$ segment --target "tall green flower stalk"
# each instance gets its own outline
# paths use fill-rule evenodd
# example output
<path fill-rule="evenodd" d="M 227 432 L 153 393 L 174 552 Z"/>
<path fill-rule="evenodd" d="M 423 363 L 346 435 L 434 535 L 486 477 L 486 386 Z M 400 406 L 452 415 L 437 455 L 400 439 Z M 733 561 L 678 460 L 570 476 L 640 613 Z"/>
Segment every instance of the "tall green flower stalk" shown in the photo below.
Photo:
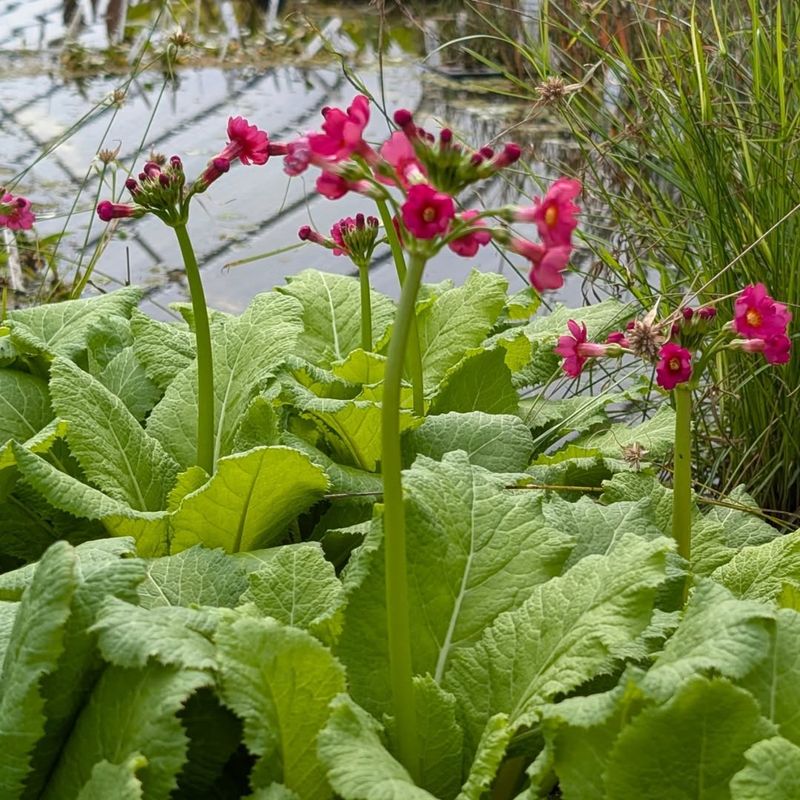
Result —
<path fill-rule="evenodd" d="M 677 545 L 679 555 L 689 563 L 691 556 L 692 500 L 692 443 L 691 432 L 692 398 L 690 384 L 680 384 L 674 389 L 675 411 L 675 435 L 674 456 L 672 533 Z M 684 598 L 688 590 L 691 578 L 691 574 L 685 583 Z"/>

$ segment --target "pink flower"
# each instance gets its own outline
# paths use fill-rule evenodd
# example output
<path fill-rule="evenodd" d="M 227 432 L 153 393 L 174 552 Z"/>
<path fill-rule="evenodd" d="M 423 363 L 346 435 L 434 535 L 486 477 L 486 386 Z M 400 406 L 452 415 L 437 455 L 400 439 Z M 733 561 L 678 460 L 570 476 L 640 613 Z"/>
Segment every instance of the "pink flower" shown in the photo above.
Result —
<path fill-rule="evenodd" d="M 579 324 L 573 320 L 568 320 L 568 326 L 570 334 L 559 337 L 554 352 L 564 358 L 562 367 L 566 373 L 572 377 L 577 377 L 581 371 L 588 358 L 606 356 L 612 346 L 587 342 L 587 330 L 584 323 Z"/>
<path fill-rule="evenodd" d="M 765 338 L 755 338 L 735 341 L 730 344 L 732 348 L 752 353 L 759 352 L 763 353 L 767 362 L 771 364 L 783 364 L 788 362 L 790 357 L 791 341 L 786 334 L 782 333 L 777 335 Z"/>
<path fill-rule="evenodd" d="M 402 187 L 407 188 L 409 184 L 409 177 L 416 172 L 421 176 L 425 176 L 425 170 L 417 158 L 413 147 L 406 134 L 401 131 L 395 131 L 381 147 L 379 152 L 381 157 L 393 168 Z M 377 179 L 381 182 L 387 184 L 395 184 L 395 180 L 378 172 Z"/>
<path fill-rule="evenodd" d="M 529 274 L 530 283 L 539 293 L 560 288 L 564 285 L 563 273 L 567 267 L 572 249 L 570 245 L 565 245 L 550 247 L 523 239 L 515 236 L 508 245 L 511 250 L 531 260 L 531 268 Z"/>
<path fill-rule="evenodd" d="M 212 159 L 208 164 L 196 183 L 196 192 L 204 192 L 211 184 L 224 174 L 228 172 L 230 168 L 230 161 L 226 158 L 219 156 Z"/>
<path fill-rule="evenodd" d="M 758 338 L 767 339 L 778 335 L 785 334 L 787 326 L 791 319 L 791 314 L 783 304 L 777 302 L 768 294 L 764 285 L 760 283 L 753 285 L 748 285 L 741 293 L 735 302 L 733 327 L 736 332 L 748 338 Z"/>
<path fill-rule="evenodd" d="M 363 141 L 363 132 L 369 120 L 370 114 L 368 97 L 358 94 L 345 112 L 340 109 L 327 107 L 321 110 L 325 120 L 322 126 L 324 133 L 315 133 L 308 136 L 309 145 L 313 154 L 338 162 L 357 152 L 362 153 L 370 147 Z"/>
<path fill-rule="evenodd" d="M 287 153 L 284 158 L 284 172 L 291 176 L 297 176 L 303 173 L 308 167 L 312 160 L 312 153 L 307 136 L 302 136 L 296 140 L 287 144 Z"/>
<path fill-rule="evenodd" d="M 607 337 L 607 343 L 612 344 L 616 344 L 622 347 L 627 349 L 629 347 L 629 343 L 624 333 L 618 331 L 610 333 Z"/>
<path fill-rule="evenodd" d="M 427 184 L 416 184 L 409 189 L 407 198 L 401 207 L 402 220 L 408 231 L 418 239 L 431 239 L 447 230 L 455 214 L 455 204 L 451 196 L 437 191 Z"/>
<path fill-rule="evenodd" d="M 572 233 L 578 224 L 575 215 L 581 209 L 571 201 L 581 192 L 581 183 L 575 179 L 560 178 L 553 183 L 543 199 L 535 198 L 533 207 L 516 209 L 514 216 L 514 221 L 535 222 L 540 236 L 545 245 L 556 246 L 570 244 Z"/>
<path fill-rule="evenodd" d="M 247 120 L 242 117 L 231 117 L 228 122 L 227 131 L 229 140 L 225 148 L 219 153 L 218 157 L 233 161 L 237 158 L 245 165 L 252 163 L 256 165 L 262 165 L 266 163 L 270 154 L 269 140 L 267 133 L 261 130 L 254 125 L 250 125 Z"/>
<path fill-rule="evenodd" d="M 473 231 L 455 239 L 448 243 L 448 247 L 455 253 L 464 257 L 473 257 L 477 254 L 479 247 L 488 244 L 491 240 L 491 234 L 482 220 L 478 220 L 471 224 Z M 468 223 L 478 216 L 479 212 L 475 210 L 468 210 L 457 216 L 463 221 Z"/>
<path fill-rule="evenodd" d="M 30 211 L 31 203 L 28 199 L 21 197 L 15 197 L 10 193 L 3 193 L 0 197 L 0 227 L 6 227 L 12 230 L 27 230 L 31 229 L 35 221 L 35 215 Z"/>
<path fill-rule="evenodd" d="M 104 222 L 108 222 L 113 219 L 120 218 L 138 217 L 144 213 L 144 209 L 129 204 L 115 203 L 106 200 L 98 203 L 96 210 L 99 218 Z"/>
<path fill-rule="evenodd" d="M 692 376 L 691 353 L 687 350 L 673 343 L 667 343 L 660 348 L 659 355 L 659 360 L 656 367 L 657 383 L 666 390 L 671 390 L 678 384 L 687 382 Z"/>

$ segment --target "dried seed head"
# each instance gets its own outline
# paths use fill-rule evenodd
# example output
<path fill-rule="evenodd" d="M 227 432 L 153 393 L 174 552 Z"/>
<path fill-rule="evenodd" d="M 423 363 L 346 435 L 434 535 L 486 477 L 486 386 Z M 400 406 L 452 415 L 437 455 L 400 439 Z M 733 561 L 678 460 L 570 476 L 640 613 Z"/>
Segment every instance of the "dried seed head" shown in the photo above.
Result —
<path fill-rule="evenodd" d="M 624 461 L 631 465 L 637 471 L 641 468 L 641 464 L 644 460 L 649 451 L 639 442 L 634 442 L 628 445 L 627 445 L 622 448 L 622 453 Z"/>
<path fill-rule="evenodd" d="M 167 160 L 166 155 L 155 151 L 151 151 L 147 160 L 161 167 L 165 165 Z"/>
<path fill-rule="evenodd" d="M 170 43 L 179 48 L 184 48 L 188 47 L 193 43 L 191 37 L 180 28 L 178 28 L 170 37 Z"/>
<path fill-rule="evenodd" d="M 116 88 L 110 95 L 108 101 L 110 105 L 115 105 L 121 108 L 124 103 L 127 94 L 126 90 L 121 88 Z"/>
<path fill-rule="evenodd" d="M 120 145 L 116 149 L 101 149 L 98 153 L 98 159 L 104 164 L 110 164 L 115 161 L 118 155 L 120 150 Z"/>
<path fill-rule="evenodd" d="M 550 76 L 541 84 L 537 86 L 537 90 L 543 102 L 547 104 L 555 103 L 563 99 L 566 93 L 566 84 L 564 80 L 557 76 Z"/>
<path fill-rule="evenodd" d="M 658 358 L 660 348 L 665 343 L 666 338 L 661 332 L 660 328 L 656 327 L 650 321 L 646 320 L 635 320 L 632 327 L 628 330 L 626 335 L 629 345 L 629 349 L 636 355 L 648 361 L 655 362 Z"/>

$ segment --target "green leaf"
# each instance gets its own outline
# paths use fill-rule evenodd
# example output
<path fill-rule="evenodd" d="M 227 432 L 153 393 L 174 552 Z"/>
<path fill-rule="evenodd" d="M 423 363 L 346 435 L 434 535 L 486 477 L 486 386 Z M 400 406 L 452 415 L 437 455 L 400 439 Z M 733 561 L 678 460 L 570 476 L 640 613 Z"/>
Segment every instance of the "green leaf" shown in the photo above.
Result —
<path fill-rule="evenodd" d="M 12 342 L 25 351 L 35 354 L 43 354 L 51 357 L 62 356 L 73 360 L 86 349 L 89 337 L 107 317 L 128 317 L 143 295 L 138 288 L 127 287 L 117 291 L 89 299 L 71 300 L 14 310 L 9 313 L 6 321 L 10 328 Z"/>
<path fill-rule="evenodd" d="M 782 609 L 777 612 L 775 630 L 766 649 L 766 657 L 756 664 L 750 673 L 740 681 L 740 685 L 750 691 L 760 703 L 763 715 L 778 725 L 780 734 L 800 747 L 800 613 L 790 609 Z"/>
<path fill-rule="evenodd" d="M 316 543 L 302 543 L 273 549 L 265 552 L 263 566 L 249 574 L 250 589 L 242 596 L 242 602 L 253 602 L 261 614 L 271 617 L 287 625 L 302 628 L 315 634 L 327 631 L 342 603 L 342 586 L 331 563 L 325 560 L 321 547 Z"/>
<path fill-rule="evenodd" d="M 80 463 L 87 477 L 111 497 L 139 511 L 157 511 L 165 508 L 167 496 L 180 468 L 165 452 L 159 442 L 147 435 L 119 398 L 112 394 L 95 379 L 66 359 L 58 359 L 52 364 L 50 385 L 53 405 L 58 415 L 68 423 L 67 438 L 72 452 Z"/>
<path fill-rule="evenodd" d="M 730 784 L 731 792 L 731 800 L 796 800 L 800 795 L 800 747 L 780 737 L 773 737 L 754 744 L 745 754 L 747 765 L 733 777 Z"/>
<path fill-rule="evenodd" d="M 0 600 L 0 664 L 2 664 L 11 636 L 17 613 L 20 604 L 16 601 Z"/>
<path fill-rule="evenodd" d="M 142 800 L 142 786 L 135 774 L 147 766 L 147 760 L 140 753 L 135 753 L 127 758 L 122 764 L 117 764 L 104 760 L 94 765 L 89 781 L 84 785 L 78 795 L 76 800 L 108 800 L 112 798 L 116 800 Z"/>
<path fill-rule="evenodd" d="M 291 298 L 274 293 L 266 293 L 257 296 L 242 316 L 228 318 L 216 324 L 213 341 L 215 412 L 214 456 L 216 461 L 232 452 L 234 437 L 241 417 L 248 407 L 258 387 L 279 365 L 286 355 L 294 351 L 302 328 L 300 304 Z M 148 432 L 159 439 L 169 453 L 184 469 L 196 462 L 197 368 L 193 361 L 170 383 L 163 398 L 153 410 L 148 420 Z"/>
<path fill-rule="evenodd" d="M 98 635 L 98 646 L 106 661 L 121 667 L 137 668 L 144 667 L 150 657 L 164 665 L 201 670 L 215 668 L 214 647 L 209 638 L 216 628 L 216 616 L 207 610 L 200 610 L 174 606 L 165 606 L 145 609 L 115 598 L 108 598 L 101 608 L 97 620 L 91 630 Z"/>
<path fill-rule="evenodd" d="M 573 431 L 582 432 L 590 430 L 594 427 L 608 423 L 608 417 L 604 410 L 607 405 L 621 400 L 623 396 L 616 394 L 605 393 L 600 395 L 588 397 L 580 396 L 556 399 L 547 398 L 541 395 L 528 396 L 520 401 L 519 416 L 526 425 L 537 432 L 537 439 L 543 438 L 545 434 L 538 431 L 551 433 L 554 438 Z"/>
<path fill-rule="evenodd" d="M 708 580 L 701 580 L 696 586 L 686 607 L 683 619 L 641 683 L 642 688 L 660 701 L 664 701 L 674 693 L 678 685 L 695 673 L 704 672 L 719 674 L 734 679 L 743 677 L 756 664 L 762 660 L 769 645 L 769 635 L 775 615 L 768 607 L 755 602 L 738 600 L 724 588 Z"/>
<path fill-rule="evenodd" d="M 331 786 L 343 800 L 437 800 L 432 794 L 416 785 L 404 767 L 388 752 L 380 738 L 381 728 L 377 721 L 344 694 L 334 699 L 329 721 L 319 736 L 319 756 L 328 769 L 327 776 Z"/>
<path fill-rule="evenodd" d="M 177 552 L 199 543 L 209 547 L 220 547 L 229 552 L 257 549 L 276 543 L 284 534 L 289 523 L 321 497 L 329 485 L 323 470 L 313 464 L 305 455 L 289 448 L 277 446 L 257 448 L 246 453 L 236 454 L 220 459 L 217 470 L 210 481 L 184 498 L 172 519 L 171 550 Z"/>
<path fill-rule="evenodd" d="M 139 311 L 134 311 L 131 320 L 131 330 L 133 334 L 133 346 L 134 352 L 150 380 L 161 390 L 165 390 L 176 376 L 180 372 L 190 365 L 195 360 L 195 346 L 193 333 L 186 326 L 156 321 Z"/>
<path fill-rule="evenodd" d="M 498 712 L 508 713 L 511 725 L 529 724 L 538 708 L 558 694 L 569 692 L 595 676 L 607 673 L 615 666 L 617 656 L 649 623 L 655 589 L 664 581 L 667 541 L 663 539 L 650 542 L 628 534 L 610 556 L 586 556 L 562 576 L 534 587 L 531 595 L 521 607 L 500 616 L 485 630 L 477 643 L 454 654 L 444 685 L 457 696 L 473 737 L 476 741 L 487 720 Z"/>
<path fill-rule="evenodd" d="M 244 720 L 244 740 L 250 752 L 259 757 L 250 776 L 254 790 L 280 781 L 301 797 L 326 798 L 331 796 L 323 765 L 317 755 L 317 737 L 330 715 L 329 703 L 345 688 L 344 670 L 325 647 L 304 631 L 284 626 L 275 620 L 244 617 L 221 622 L 216 635 L 223 702 Z"/>
<path fill-rule="evenodd" d="M 234 437 L 234 452 L 242 452 L 266 445 L 280 444 L 280 433 L 279 421 L 272 401 L 260 395 L 253 399 L 241 418 Z"/>
<path fill-rule="evenodd" d="M 233 608 L 238 605 L 241 595 L 248 587 L 244 560 L 232 558 L 219 549 L 211 550 L 197 546 L 172 556 L 154 559 L 147 562 L 147 575 L 138 590 L 141 605 L 146 608 L 154 608 L 164 606 L 208 606 Z"/>
<path fill-rule="evenodd" d="M 329 366 L 333 362 L 342 359 L 361 345 L 360 326 L 361 322 L 359 283 L 357 278 L 310 270 L 306 270 L 287 279 L 287 286 L 277 287 L 278 292 L 295 298 L 302 304 L 304 329 L 298 340 L 298 352 L 310 361 L 321 366 Z M 371 290 L 372 338 L 375 343 L 381 340 L 394 316 L 394 305 L 386 296 Z"/>
<path fill-rule="evenodd" d="M 477 349 L 467 352 L 464 358 L 448 370 L 432 398 L 429 413 L 434 415 L 452 411 L 459 412 L 481 411 L 492 414 L 516 413 L 519 403 L 519 398 L 516 390 L 512 383 L 511 370 L 506 366 L 503 348 Z"/>
<path fill-rule="evenodd" d="M 439 461 L 446 453 L 458 450 L 465 451 L 471 463 L 493 472 L 518 472 L 527 468 L 533 449 L 533 442 L 528 428 L 517 418 L 509 415 L 491 414 L 481 412 L 451 413 L 427 417 L 419 427 L 407 431 L 403 438 L 404 462 L 409 467 L 418 455 L 423 455 Z"/>
<path fill-rule="evenodd" d="M 505 478 L 470 464 L 464 452 L 445 455 L 441 463 L 420 456 L 404 477 L 410 616 L 415 674 L 430 673 L 438 683 L 458 652 L 474 643 L 500 613 L 519 607 L 537 587 L 560 571 L 572 543 L 569 538 L 547 526 L 541 516 L 540 501 L 527 492 L 505 492 Z M 373 537 L 345 576 L 348 593 L 344 628 L 337 650 L 347 665 L 354 698 L 374 714 L 389 710 L 388 657 L 386 646 L 384 559 L 379 528 L 376 524 Z M 497 536 L 501 530 L 502 548 Z"/>
<path fill-rule="evenodd" d="M 87 358 L 88 370 L 92 375 L 96 376 L 105 369 L 112 359 L 126 348 L 133 344 L 130 321 L 126 316 L 111 315 L 94 321 L 90 324 L 87 336 Z M 137 311 L 133 313 L 141 313 Z"/>
<path fill-rule="evenodd" d="M 42 678 L 55 670 L 64 646 L 64 628 L 70 613 L 70 606 L 77 583 L 74 550 L 66 543 L 61 541 L 48 550 L 36 568 L 31 582 L 22 598 L 5 652 L 0 677 L 0 751 L 4 754 L 0 766 L 0 794 L 11 799 L 20 797 L 31 766 L 31 759 L 35 745 L 45 734 L 44 700 L 40 684 Z"/>
<path fill-rule="evenodd" d="M 513 728 L 509 725 L 507 715 L 501 713 L 493 716 L 488 720 L 479 740 L 476 751 L 469 774 L 456 800 L 481 800 L 489 789 L 493 782 L 513 734 Z"/>
<path fill-rule="evenodd" d="M 45 381 L 27 373 L 11 369 L 0 369 L 0 445 L 12 439 L 22 443 L 36 436 L 54 417 L 50 406 L 48 389 Z"/>
<path fill-rule="evenodd" d="M 115 356 L 97 376 L 98 380 L 113 394 L 120 398 L 136 420 L 142 422 L 160 397 L 160 391 L 148 377 L 135 355 L 133 348 L 128 347 Z"/>
<path fill-rule="evenodd" d="M 737 553 L 725 564 L 719 567 L 712 573 L 711 578 L 729 588 L 737 597 L 768 602 L 777 600 L 785 583 L 800 584 L 800 530 L 791 534 L 780 536 L 763 544 L 745 547 Z"/>
<path fill-rule="evenodd" d="M 144 669 L 126 669 L 112 666 L 107 668 L 96 685 L 89 701 L 82 709 L 41 800 L 56 800 L 77 795 L 83 785 L 92 778 L 93 765 L 105 760 L 116 764 L 139 752 L 148 762 L 139 775 L 143 797 L 166 798 L 177 785 L 177 776 L 186 759 L 188 740 L 177 716 L 190 694 L 212 682 L 207 673 L 191 670 L 178 670 L 150 662 Z"/>
<path fill-rule="evenodd" d="M 387 357 L 373 352 L 367 352 L 360 348 L 351 350 L 344 359 L 333 363 L 331 369 L 334 375 L 341 379 L 354 384 L 372 385 L 382 382 L 384 379 Z"/>
<path fill-rule="evenodd" d="M 674 800 L 678 798 L 696 798 L 700 800 L 728 800 L 730 796 L 729 783 L 734 774 L 744 766 L 746 752 L 753 743 L 774 733 L 773 726 L 761 716 L 757 704 L 752 696 L 723 679 L 708 680 L 697 675 L 684 683 L 676 694 L 664 705 L 642 711 L 621 733 L 612 752 L 605 777 L 607 796 L 616 800 Z"/>
<path fill-rule="evenodd" d="M 465 351 L 480 346 L 505 304 L 507 282 L 501 275 L 473 270 L 463 286 L 445 291 L 432 302 L 418 311 L 418 327 L 425 388 L 431 389 L 440 383 L 450 369 L 461 360 Z"/>

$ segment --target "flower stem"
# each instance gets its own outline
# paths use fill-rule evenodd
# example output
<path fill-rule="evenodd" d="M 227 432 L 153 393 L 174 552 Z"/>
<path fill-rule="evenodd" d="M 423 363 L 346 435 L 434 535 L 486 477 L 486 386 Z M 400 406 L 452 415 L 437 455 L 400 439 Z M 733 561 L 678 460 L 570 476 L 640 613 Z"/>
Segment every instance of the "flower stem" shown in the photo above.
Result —
<path fill-rule="evenodd" d="M 689 562 L 691 554 L 692 478 L 691 465 L 692 446 L 691 433 L 691 423 L 692 403 L 691 390 L 687 384 L 680 384 L 674 389 L 675 407 L 676 411 L 673 486 L 673 507 L 672 528 L 673 536 L 676 541 L 679 555 Z M 684 594 L 688 589 L 688 579 Z"/>
<path fill-rule="evenodd" d="M 193 311 L 197 359 L 198 418 L 197 423 L 197 464 L 210 475 L 214 472 L 214 393 L 212 347 L 208 314 L 200 272 L 193 248 L 185 224 L 177 224 L 174 228 L 179 243 L 188 281 Z"/>
<path fill-rule="evenodd" d="M 422 365 L 416 317 L 415 313 L 410 324 L 408 345 L 406 353 L 406 366 L 411 377 L 414 414 L 418 416 L 424 416 L 424 389 Z M 378 199 L 376 202 L 392 253 L 401 290 L 404 286 L 406 278 L 406 268 L 402 245 L 397 234 L 392 218 L 385 200 Z"/>
<path fill-rule="evenodd" d="M 369 264 L 358 265 L 360 285 L 361 307 L 361 343 L 362 349 L 368 352 L 372 350 L 372 331 L 371 302 L 369 276 Z"/>
<path fill-rule="evenodd" d="M 386 604 L 393 714 L 395 719 L 399 759 L 415 780 L 418 772 L 418 758 L 413 687 L 404 510 L 401 471 L 400 427 L 399 423 L 401 386 L 405 353 L 415 313 L 416 299 L 426 259 L 412 255 L 409 272 L 403 286 L 389 348 L 385 374 L 382 413 L 382 462 L 384 501 L 383 520 L 385 543 Z"/>

